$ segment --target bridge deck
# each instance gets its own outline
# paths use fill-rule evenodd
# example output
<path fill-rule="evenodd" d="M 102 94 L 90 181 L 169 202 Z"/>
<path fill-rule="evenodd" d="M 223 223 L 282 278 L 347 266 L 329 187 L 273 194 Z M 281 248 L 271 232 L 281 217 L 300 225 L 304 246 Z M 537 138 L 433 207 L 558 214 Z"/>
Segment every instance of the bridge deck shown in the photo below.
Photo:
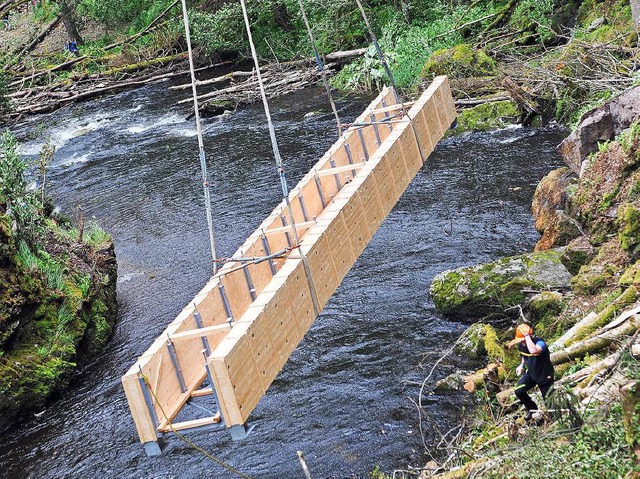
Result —
<path fill-rule="evenodd" d="M 301 248 L 288 251 L 283 257 L 257 263 L 242 263 L 233 259 L 265 256 L 290 248 L 294 241 L 284 199 L 236 252 L 232 259 L 216 274 L 121 379 L 141 442 L 154 445 L 159 435 L 172 429 L 170 425 L 191 397 L 214 393 L 226 428 L 243 425 L 327 302 L 422 165 L 422 158 L 427 158 L 455 118 L 456 112 L 446 77 L 438 77 L 412 106 L 407 115 L 400 116 L 394 92 L 384 89 L 357 120 L 302 179 L 289 195 Z M 214 424 L 218 417 L 173 424 L 175 430 Z M 207 377 L 215 384 L 213 388 L 199 389 Z"/>

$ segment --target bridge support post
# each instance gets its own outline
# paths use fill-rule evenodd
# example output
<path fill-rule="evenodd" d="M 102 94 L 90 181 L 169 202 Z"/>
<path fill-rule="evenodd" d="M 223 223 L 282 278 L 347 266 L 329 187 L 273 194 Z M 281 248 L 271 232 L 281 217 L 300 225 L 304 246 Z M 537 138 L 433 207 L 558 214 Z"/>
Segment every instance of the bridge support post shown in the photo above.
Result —
<path fill-rule="evenodd" d="M 147 456 L 151 457 L 158 456 L 162 454 L 162 449 L 164 446 L 164 441 L 162 438 L 158 438 L 158 441 L 150 441 L 144 443 L 144 449 Z"/>
<path fill-rule="evenodd" d="M 246 422 L 245 424 L 239 425 L 235 425 L 229 428 L 228 430 L 233 440 L 241 440 L 246 439 L 251 431 L 253 430 L 254 426 L 248 426 Z"/>

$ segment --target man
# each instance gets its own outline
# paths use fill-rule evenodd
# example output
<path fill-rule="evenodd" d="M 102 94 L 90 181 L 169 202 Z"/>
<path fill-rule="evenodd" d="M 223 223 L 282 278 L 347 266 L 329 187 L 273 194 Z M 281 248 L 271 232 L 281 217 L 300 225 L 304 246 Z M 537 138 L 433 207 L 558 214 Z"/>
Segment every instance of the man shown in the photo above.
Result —
<path fill-rule="evenodd" d="M 544 340 L 535 336 L 532 328 L 526 324 L 521 324 L 517 327 L 515 339 L 509 343 L 509 348 L 518 343 L 518 347 L 521 357 L 521 364 L 515 369 L 518 376 L 522 375 L 524 368 L 526 371 L 518 382 L 515 390 L 515 394 L 525 407 L 527 411 L 525 418 L 528 422 L 533 416 L 533 411 L 538 409 L 538 407 L 528 394 L 529 390 L 538 385 L 543 398 L 545 398 L 554 381 L 554 369 L 550 359 L 550 354 L 547 346 Z"/>

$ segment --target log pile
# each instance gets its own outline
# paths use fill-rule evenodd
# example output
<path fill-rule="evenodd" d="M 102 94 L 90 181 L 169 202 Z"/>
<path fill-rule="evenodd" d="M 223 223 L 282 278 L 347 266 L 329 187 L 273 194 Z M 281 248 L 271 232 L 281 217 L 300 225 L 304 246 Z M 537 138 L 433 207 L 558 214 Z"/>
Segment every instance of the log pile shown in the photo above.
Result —
<path fill-rule="evenodd" d="M 257 76 L 254 71 L 234 71 L 221 76 L 197 82 L 199 87 L 216 85 L 214 89 L 198 96 L 200 112 L 204 115 L 220 114 L 225 109 L 232 110 L 240 106 L 260 100 L 260 92 Z M 317 71 L 313 58 L 289 62 L 268 64 L 261 68 L 261 75 L 266 95 L 271 98 L 276 97 L 302 89 L 316 82 L 321 78 L 321 73 Z M 338 52 L 327 55 L 325 69 L 327 75 L 333 74 L 340 62 L 365 54 L 366 48 L 348 51 Z M 185 90 L 191 88 L 191 83 L 169 87 L 176 90 Z M 186 98 L 178 102 L 179 105 L 192 103 L 192 98 Z"/>

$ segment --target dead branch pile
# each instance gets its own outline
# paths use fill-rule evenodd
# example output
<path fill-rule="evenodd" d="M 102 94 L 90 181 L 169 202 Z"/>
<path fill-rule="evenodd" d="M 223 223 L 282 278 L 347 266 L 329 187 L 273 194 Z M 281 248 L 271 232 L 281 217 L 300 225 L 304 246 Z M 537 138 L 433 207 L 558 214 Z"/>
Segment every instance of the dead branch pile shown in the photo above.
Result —
<path fill-rule="evenodd" d="M 233 109 L 239 106 L 260 100 L 260 93 L 258 81 L 255 71 L 234 71 L 227 74 L 206 80 L 197 82 L 198 87 L 216 85 L 217 88 L 198 96 L 200 111 L 204 114 L 220 114 L 222 109 Z M 318 81 L 321 75 L 318 71 L 312 59 L 306 59 L 289 62 L 269 64 L 261 67 L 261 75 L 266 95 L 271 98 L 290 93 L 308 86 Z M 362 55 L 367 50 L 360 49 L 329 54 L 326 58 L 325 71 L 330 76 L 340 61 Z M 191 83 L 172 87 L 172 89 L 191 89 Z M 192 98 L 186 98 L 177 104 L 188 104 L 192 102 Z"/>

